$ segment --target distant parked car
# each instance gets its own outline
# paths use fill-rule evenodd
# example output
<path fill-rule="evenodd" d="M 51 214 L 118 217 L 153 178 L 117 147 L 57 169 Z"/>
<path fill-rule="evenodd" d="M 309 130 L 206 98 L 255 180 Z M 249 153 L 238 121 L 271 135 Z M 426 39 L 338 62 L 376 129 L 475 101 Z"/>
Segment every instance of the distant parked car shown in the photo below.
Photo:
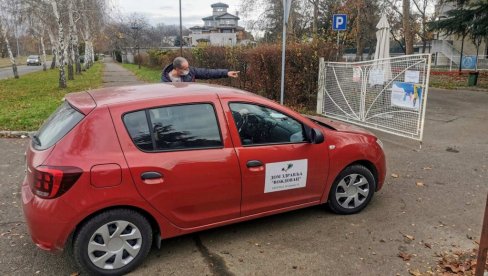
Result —
<path fill-rule="evenodd" d="M 42 64 L 41 59 L 39 55 L 32 55 L 28 56 L 28 57 L 26 61 L 27 66 L 32 65 L 38 65 L 38 66 Z"/>

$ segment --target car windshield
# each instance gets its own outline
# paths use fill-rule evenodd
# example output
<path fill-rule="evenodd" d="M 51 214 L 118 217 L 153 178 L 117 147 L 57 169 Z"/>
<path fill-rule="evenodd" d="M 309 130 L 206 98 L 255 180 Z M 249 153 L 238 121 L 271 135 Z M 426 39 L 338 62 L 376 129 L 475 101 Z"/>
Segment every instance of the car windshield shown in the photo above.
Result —
<path fill-rule="evenodd" d="M 32 59 L 36 59 L 39 57 L 35 55 L 32 55 L 27 58 Z"/>

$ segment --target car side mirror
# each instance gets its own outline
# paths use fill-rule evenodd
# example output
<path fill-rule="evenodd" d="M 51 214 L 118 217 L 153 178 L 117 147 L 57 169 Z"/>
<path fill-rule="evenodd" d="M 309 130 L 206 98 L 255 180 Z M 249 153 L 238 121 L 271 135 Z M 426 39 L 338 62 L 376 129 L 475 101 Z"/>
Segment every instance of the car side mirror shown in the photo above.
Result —
<path fill-rule="evenodd" d="M 315 128 L 309 128 L 307 132 L 308 140 L 313 144 L 319 144 L 325 141 L 324 135 L 319 129 Z"/>

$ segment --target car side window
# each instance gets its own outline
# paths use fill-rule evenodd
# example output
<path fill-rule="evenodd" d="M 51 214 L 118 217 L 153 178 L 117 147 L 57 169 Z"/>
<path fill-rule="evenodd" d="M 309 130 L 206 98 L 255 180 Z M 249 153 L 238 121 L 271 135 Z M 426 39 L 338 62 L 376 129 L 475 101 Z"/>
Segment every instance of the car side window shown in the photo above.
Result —
<path fill-rule="evenodd" d="M 153 150 L 153 146 L 149 129 L 147 118 L 144 110 L 133 112 L 124 115 L 123 120 L 131 138 L 136 146 L 142 150 L 147 151 Z"/>
<path fill-rule="evenodd" d="M 246 103 L 230 103 L 230 108 L 232 112 L 236 126 L 240 136 L 241 142 L 244 146 L 249 145 L 277 144 L 284 143 L 300 143 L 306 141 L 303 125 L 294 119 L 280 112 L 263 106 Z"/>
<path fill-rule="evenodd" d="M 217 119 L 213 105 L 209 104 L 188 104 L 150 109 L 149 111 L 152 130 L 155 142 L 155 150 L 175 150 L 186 149 L 209 148 L 218 148 L 223 146 Z"/>

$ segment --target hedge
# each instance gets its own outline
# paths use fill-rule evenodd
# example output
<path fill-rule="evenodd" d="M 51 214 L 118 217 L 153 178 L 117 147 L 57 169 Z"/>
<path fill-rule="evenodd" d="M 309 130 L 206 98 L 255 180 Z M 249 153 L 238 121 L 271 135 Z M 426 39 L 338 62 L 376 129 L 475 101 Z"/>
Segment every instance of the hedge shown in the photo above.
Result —
<path fill-rule="evenodd" d="M 240 72 L 239 78 L 235 79 L 231 78 L 207 81 L 213 83 L 235 87 L 255 93 L 276 101 L 280 100 L 281 62 L 281 45 L 275 44 L 269 44 L 256 47 L 219 47 L 213 46 L 184 49 L 183 56 L 190 62 L 191 66 L 211 68 L 226 68 Z M 315 110 L 319 64 L 319 58 L 323 57 L 327 60 L 335 56 L 335 47 L 331 44 L 320 42 L 307 44 L 288 44 L 286 50 L 285 104 L 299 110 Z M 147 55 L 142 61 L 146 66 L 162 68 L 172 62 L 175 57 L 179 55 L 179 51 L 166 50 L 150 50 Z"/>

